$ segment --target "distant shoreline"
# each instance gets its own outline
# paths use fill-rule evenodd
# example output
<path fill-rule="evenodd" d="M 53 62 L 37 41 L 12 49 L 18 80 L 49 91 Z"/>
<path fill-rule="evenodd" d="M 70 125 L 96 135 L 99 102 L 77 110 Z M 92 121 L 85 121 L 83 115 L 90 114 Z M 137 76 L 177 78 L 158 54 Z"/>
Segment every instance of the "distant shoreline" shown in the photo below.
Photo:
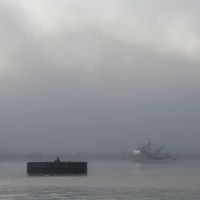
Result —
<path fill-rule="evenodd" d="M 69 160 L 73 161 L 75 160 L 79 161 L 84 160 L 108 160 L 113 161 L 122 160 L 126 161 L 127 160 L 131 160 L 131 156 L 132 154 L 128 152 L 118 153 L 76 153 L 72 154 L 56 153 L 41 153 L 35 152 L 37 153 L 4 153 L 0 154 L 0 161 L 47 161 L 54 160 L 58 156 L 63 160 Z M 190 153 L 181 154 L 175 153 L 177 154 L 172 154 L 178 159 L 184 159 L 191 160 L 189 159 L 196 160 L 200 160 L 200 154 Z"/>

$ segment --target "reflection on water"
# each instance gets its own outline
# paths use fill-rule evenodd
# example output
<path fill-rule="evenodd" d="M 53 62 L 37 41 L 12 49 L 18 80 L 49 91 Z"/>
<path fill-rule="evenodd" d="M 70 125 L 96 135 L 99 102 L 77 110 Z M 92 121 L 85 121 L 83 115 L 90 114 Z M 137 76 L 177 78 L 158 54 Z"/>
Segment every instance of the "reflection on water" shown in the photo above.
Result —
<path fill-rule="evenodd" d="M 79 199 L 157 199 L 161 200 L 176 199 L 191 199 L 195 200 L 200 199 L 200 192 L 199 188 L 200 182 L 200 162 L 179 162 L 168 164 L 134 164 L 130 162 L 89 162 L 87 176 L 63 176 L 27 177 L 26 172 L 25 163 L 0 163 L 0 199 Z"/>

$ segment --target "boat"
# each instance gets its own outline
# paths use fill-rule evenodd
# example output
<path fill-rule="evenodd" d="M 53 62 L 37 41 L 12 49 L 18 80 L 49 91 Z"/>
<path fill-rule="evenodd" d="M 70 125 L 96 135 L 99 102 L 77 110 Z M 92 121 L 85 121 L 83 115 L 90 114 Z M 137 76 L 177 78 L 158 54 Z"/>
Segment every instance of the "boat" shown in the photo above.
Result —
<path fill-rule="evenodd" d="M 27 173 L 29 176 L 38 175 L 83 175 L 87 174 L 87 162 L 65 162 L 61 161 L 58 156 L 57 159 L 53 162 L 27 162 Z"/>
<path fill-rule="evenodd" d="M 140 146 L 134 150 L 132 156 L 132 160 L 135 162 L 164 162 L 175 161 L 176 159 L 176 158 L 168 153 L 163 153 L 164 145 L 158 145 L 154 144 L 149 141 L 147 143 L 141 146 Z"/>

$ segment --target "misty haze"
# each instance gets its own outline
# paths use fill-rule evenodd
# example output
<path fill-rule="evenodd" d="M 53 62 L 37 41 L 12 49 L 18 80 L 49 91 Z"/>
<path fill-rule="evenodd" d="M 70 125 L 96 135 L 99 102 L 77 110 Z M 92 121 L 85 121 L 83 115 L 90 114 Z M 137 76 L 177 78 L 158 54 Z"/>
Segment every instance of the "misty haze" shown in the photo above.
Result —
<path fill-rule="evenodd" d="M 199 13 L 200 1 L 196 0 L 151 0 L 56 0 L 0 0 L 0 7 L 0 160 L 12 159 L 27 160 L 48 159 L 52 160 L 59 156 L 63 159 L 93 159 L 104 158 L 114 160 L 126 160 L 126 166 L 123 162 L 118 165 L 102 163 L 102 168 L 96 163 L 89 164 L 89 173 L 99 177 L 101 182 L 90 182 L 90 174 L 86 177 L 88 181 L 89 195 L 86 199 L 97 199 L 91 186 L 101 188 L 103 197 L 107 194 L 103 189 L 105 183 L 102 177 L 107 176 L 102 172 L 110 167 L 112 177 L 125 168 L 137 175 L 138 166 L 133 169 L 135 165 L 127 164 L 127 160 L 131 162 L 131 151 L 149 141 L 166 146 L 165 151 L 177 155 L 200 155 L 200 32 Z M 156 188 L 159 183 L 159 175 L 163 176 L 162 170 L 168 169 L 163 165 L 160 169 L 156 180 L 148 179 L 144 185 L 141 178 L 136 185 L 140 188 Z M 74 196 L 75 200 L 88 196 L 82 190 L 84 185 L 81 179 L 66 186 L 71 191 L 68 187 L 79 185 L 84 196 Z M 188 182 L 195 189 L 200 182 L 198 169 L 187 166 L 186 174 L 191 168 L 195 170 L 196 177 L 195 182 Z M 163 190 L 179 179 L 172 181 L 165 170 L 166 182 L 162 181 L 161 186 Z M 153 167 L 144 172 L 144 168 L 140 167 L 142 175 L 156 173 Z M 173 165 L 169 165 L 170 173 L 182 178 Z M 119 187 L 129 189 L 125 178 Z M 108 183 L 110 187 L 119 188 L 112 182 L 109 178 Z M 9 196 L 2 196 L 0 183 L 0 199 L 9 199 Z M 123 196 L 118 199 L 125 199 L 127 193 L 123 190 Z M 16 169 L 24 170 L 18 162 Z M 2 169 L 7 168 L 7 164 L 3 163 Z M 180 194 L 185 186 L 180 185 Z M 190 196 L 190 199 L 198 199 L 197 196 Z M 131 185 L 134 177 L 128 179 Z M 2 170 L 0 161 L 0 181 Z M 156 192 L 147 197 L 154 197 Z M 134 196 L 130 191 L 130 199 Z M 186 169 L 181 164 L 180 169 Z M 56 186 L 61 187 L 58 182 Z M 115 189 L 111 195 L 116 193 Z"/>
<path fill-rule="evenodd" d="M 0 39 L 1 43 L 0 52 L 1 57 L 0 66 L 0 100 L 1 118 L 0 122 L 1 132 L 0 148 L 5 151 L 30 152 L 112 152 L 129 151 L 132 147 L 151 139 L 156 142 L 165 144 L 175 151 L 195 152 L 199 150 L 200 128 L 199 119 L 200 115 L 199 68 L 199 24 L 198 1 L 178 1 L 172 2 L 156 0 L 152 2 L 142 1 L 82 1 L 57 1 L 21 0 L 13 1 L 4 0 L 0 1 L 1 25 Z"/>

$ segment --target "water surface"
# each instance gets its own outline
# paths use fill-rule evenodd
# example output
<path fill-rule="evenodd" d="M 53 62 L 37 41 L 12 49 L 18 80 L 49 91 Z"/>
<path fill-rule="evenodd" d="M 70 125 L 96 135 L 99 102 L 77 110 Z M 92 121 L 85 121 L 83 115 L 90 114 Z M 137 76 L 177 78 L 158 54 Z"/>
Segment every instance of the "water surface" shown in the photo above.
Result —
<path fill-rule="evenodd" d="M 187 199 L 200 200 L 200 162 L 196 161 L 178 161 L 174 163 L 148 164 L 134 164 L 128 161 L 96 161 L 88 162 L 88 172 L 87 176 L 76 176 L 30 177 L 26 175 L 26 162 L 0 162 L 0 199 L 12 200 L 17 199 L 75 199 L 104 199 L 108 200 L 119 199 L 153 200 L 154 199 L 165 200 L 178 199 L 182 200 Z"/>

